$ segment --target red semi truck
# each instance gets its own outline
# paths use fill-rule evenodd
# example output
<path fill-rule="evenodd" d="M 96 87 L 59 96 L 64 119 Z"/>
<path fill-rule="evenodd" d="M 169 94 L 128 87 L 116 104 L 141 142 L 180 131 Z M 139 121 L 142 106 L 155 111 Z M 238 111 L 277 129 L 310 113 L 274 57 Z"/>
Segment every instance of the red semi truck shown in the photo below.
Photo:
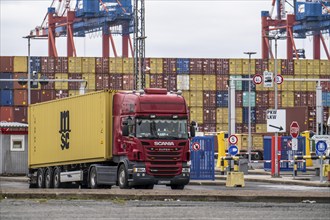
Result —
<path fill-rule="evenodd" d="M 189 124 L 187 105 L 180 93 L 170 93 L 163 89 L 148 88 L 138 92 L 116 91 L 102 91 L 31 105 L 29 109 L 29 174 L 31 187 L 46 188 L 59 188 L 65 183 L 74 182 L 87 187 L 94 188 L 117 185 L 121 188 L 141 188 L 152 189 L 155 184 L 163 184 L 169 186 L 173 189 L 183 189 L 190 179 L 190 143 L 189 138 L 195 135 L 195 130 L 193 124 Z"/>

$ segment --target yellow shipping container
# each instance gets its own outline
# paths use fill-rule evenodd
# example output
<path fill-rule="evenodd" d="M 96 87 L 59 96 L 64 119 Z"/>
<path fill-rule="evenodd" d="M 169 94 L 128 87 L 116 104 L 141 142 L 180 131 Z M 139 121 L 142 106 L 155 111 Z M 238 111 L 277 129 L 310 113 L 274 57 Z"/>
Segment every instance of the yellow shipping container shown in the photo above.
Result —
<path fill-rule="evenodd" d="M 238 140 L 237 144 L 235 145 L 237 146 L 239 151 L 244 150 L 246 150 L 247 152 L 248 148 L 248 135 L 246 134 L 234 134 L 237 136 Z"/>
<path fill-rule="evenodd" d="M 284 76 L 283 79 L 284 77 L 283 83 L 279 85 L 278 86 L 279 89 L 283 91 L 294 91 L 295 87 L 294 85 L 294 81 L 289 81 L 285 79 L 292 79 L 295 77 L 291 76 Z"/>
<path fill-rule="evenodd" d="M 146 88 L 150 88 L 150 74 L 145 74 L 145 86 Z"/>
<path fill-rule="evenodd" d="M 68 72 L 71 73 L 82 73 L 82 58 L 80 57 L 69 57 L 68 60 Z"/>
<path fill-rule="evenodd" d="M 256 124 L 256 133 L 266 133 L 267 131 L 267 124 Z"/>
<path fill-rule="evenodd" d="M 236 122 L 237 123 L 243 123 L 243 108 L 235 108 Z"/>
<path fill-rule="evenodd" d="M 256 61 L 255 59 L 251 59 L 251 72 L 250 69 L 249 59 L 243 59 L 243 61 L 242 74 L 247 75 L 250 73 L 252 75 L 256 74 L 255 73 L 255 67 Z"/>
<path fill-rule="evenodd" d="M 217 123 L 216 126 L 216 130 L 217 132 L 224 131 L 228 131 L 228 123 Z M 227 143 L 228 143 L 228 141 L 224 142 Z"/>
<path fill-rule="evenodd" d="M 229 59 L 229 74 L 242 74 L 243 70 L 243 60 L 241 59 Z"/>
<path fill-rule="evenodd" d="M 203 90 L 210 90 L 215 91 L 216 89 L 216 76 L 214 75 L 204 75 L 203 77 L 203 81 L 202 86 L 203 84 Z"/>
<path fill-rule="evenodd" d="M 307 60 L 295 60 L 294 63 L 294 75 L 306 75 L 307 73 Z"/>
<path fill-rule="evenodd" d="M 228 108 L 217 108 L 216 111 L 217 111 L 216 114 L 216 119 L 217 123 L 222 123 L 220 124 L 227 123 L 228 125 Z"/>
<path fill-rule="evenodd" d="M 312 74 L 315 75 L 319 75 L 320 73 L 320 60 L 307 60 L 307 73 L 308 75 Z"/>
<path fill-rule="evenodd" d="M 67 81 L 65 82 L 55 82 L 55 90 L 67 90 L 68 88 L 68 83 Z M 59 73 L 55 74 L 55 79 L 68 79 L 68 74 L 64 73 Z"/>
<path fill-rule="evenodd" d="M 190 75 L 189 80 L 190 91 L 191 90 L 197 90 L 202 91 L 203 89 L 203 75 Z"/>
<path fill-rule="evenodd" d="M 295 91 L 306 91 L 307 89 L 307 82 L 305 81 L 295 81 L 294 84 Z M 307 78 L 307 76 L 303 75 L 302 75 L 298 77 L 297 76 L 294 78 Z"/>
<path fill-rule="evenodd" d="M 203 104 L 203 91 L 190 91 L 189 97 L 190 95 L 189 101 L 190 99 L 190 105 L 188 105 L 194 107 L 201 106 L 202 108 Z"/>
<path fill-rule="evenodd" d="M 111 115 L 113 92 L 103 92 L 92 93 L 79 96 L 75 96 L 65 99 L 31 105 L 28 112 L 29 126 L 33 129 L 29 136 L 29 143 L 28 160 L 29 168 L 63 165 L 68 164 L 94 162 L 99 162 L 111 159 L 112 155 L 112 140 L 111 131 L 112 119 Z M 70 130 L 70 147 L 63 150 L 61 146 L 62 134 L 58 132 L 61 128 L 60 121 L 70 117 L 70 125 L 66 129 Z M 81 119 L 84 119 L 83 125 Z M 63 114 L 63 119 L 60 118 Z"/>
<path fill-rule="evenodd" d="M 123 72 L 123 58 L 117 57 L 113 58 L 110 58 L 109 61 L 109 70 L 110 74 L 122 74 Z"/>
<path fill-rule="evenodd" d="M 190 107 L 190 121 L 194 121 L 200 124 L 203 124 L 203 107 Z"/>
<path fill-rule="evenodd" d="M 191 106 L 190 103 L 190 91 L 184 90 L 182 91 L 182 95 L 186 101 L 187 105 L 190 107 Z"/>
<path fill-rule="evenodd" d="M 282 107 L 294 107 L 294 92 L 292 91 L 282 91 Z"/>
<path fill-rule="evenodd" d="M 275 75 L 275 61 L 274 59 L 270 59 L 269 62 L 269 70 L 267 71 L 273 72 Z M 281 59 L 277 59 L 277 74 L 280 74 L 281 72 Z"/>
<path fill-rule="evenodd" d="M 132 74 L 134 71 L 134 59 L 132 58 L 123 58 L 123 73 L 126 74 Z"/>
<path fill-rule="evenodd" d="M 263 143 L 263 135 L 261 135 L 253 134 L 252 139 L 253 150 L 254 149 L 262 149 L 264 148 Z"/>
<path fill-rule="evenodd" d="M 83 57 L 82 60 L 82 73 L 91 73 L 95 74 L 95 58 L 93 57 Z"/>
<path fill-rule="evenodd" d="M 330 61 L 328 60 L 321 60 L 320 63 L 320 75 L 328 75 L 330 79 Z"/>
<path fill-rule="evenodd" d="M 257 85 L 256 86 L 256 91 L 266 91 L 273 90 L 273 88 L 264 87 L 264 84 L 262 83 Z"/>
<path fill-rule="evenodd" d="M 314 91 L 315 93 L 316 89 L 317 83 L 316 81 L 308 81 L 307 84 L 307 91 Z M 307 78 L 310 79 L 318 79 L 320 78 L 319 75 L 308 75 Z"/>
<path fill-rule="evenodd" d="M 153 74 L 162 74 L 163 72 L 163 58 L 150 58 L 150 73 Z"/>
<path fill-rule="evenodd" d="M 14 65 L 13 71 L 16 72 L 20 72 L 24 73 L 28 72 L 28 68 L 27 57 L 25 56 L 15 56 L 14 59 L 14 63 L 13 67 Z"/>
<path fill-rule="evenodd" d="M 95 86 L 96 81 L 95 78 L 95 74 L 94 74 L 84 73 L 86 74 L 82 74 L 82 79 L 87 80 L 87 85 L 86 89 L 90 90 L 94 91 L 92 90 L 95 90 L 96 87 Z"/>
<path fill-rule="evenodd" d="M 73 96 L 80 95 L 80 91 L 78 90 L 70 90 L 68 91 L 69 95 L 69 96 Z"/>

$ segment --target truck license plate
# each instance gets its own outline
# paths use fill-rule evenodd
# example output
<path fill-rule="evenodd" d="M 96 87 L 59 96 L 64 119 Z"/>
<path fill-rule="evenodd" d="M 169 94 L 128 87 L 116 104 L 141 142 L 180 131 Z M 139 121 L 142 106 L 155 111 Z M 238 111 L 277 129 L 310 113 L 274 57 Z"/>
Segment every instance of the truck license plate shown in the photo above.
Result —
<path fill-rule="evenodd" d="M 163 180 L 161 180 L 157 182 L 159 183 L 157 184 L 167 185 L 165 184 L 170 184 L 170 181 Z"/>

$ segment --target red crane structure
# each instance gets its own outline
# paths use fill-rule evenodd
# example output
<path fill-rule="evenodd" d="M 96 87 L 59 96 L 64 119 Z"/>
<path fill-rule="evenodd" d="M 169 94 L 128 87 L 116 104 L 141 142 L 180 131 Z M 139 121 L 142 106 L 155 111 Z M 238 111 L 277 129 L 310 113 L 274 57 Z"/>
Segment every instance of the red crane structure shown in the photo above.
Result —
<path fill-rule="evenodd" d="M 312 0 L 306 2 L 293 0 L 293 5 L 286 0 L 272 0 L 272 8 L 271 12 L 267 11 L 261 11 L 262 33 L 262 58 L 266 60 L 270 56 L 274 59 L 271 49 L 270 41 L 272 32 L 275 32 L 287 39 L 286 40 L 287 47 L 286 55 L 288 60 L 289 59 L 304 57 L 304 49 L 297 49 L 295 43 L 294 38 L 306 38 L 306 36 L 313 36 L 313 59 L 321 59 L 321 41 L 327 57 L 330 61 L 330 54 L 324 39 L 323 34 L 329 34 L 330 30 L 330 1 Z M 285 4 L 290 4 L 290 6 L 294 8 L 294 14 L 287 14 L 285 10 Z M 276 2 L 277 15 L 275 19 L 271 18 L 275 7 Z"/>
<path fill-rule="evenodd" d="M 56 37 L 67 37 L 67 56 L 77 56 L 74 41 L 74 37 L 85 37 L 86 34 L 96 32 L 102 32 L 102 57 L 109 57 L 110 53 L 110 42 L 115 57 L 118 57 L 113 35 L 117 34 L 122 36 L 122 57 L 129 57 L 129 47 L 133 55 L 133 50 L 130 35 L 134 30 L 134 21 L 131 0 L 78 0 L 74 1 L 68 0 L 53 0 L 41 25 L 32 30 L 27 37 L 39 39 L 48 39 L 48 56 L 57 58 Z"/>

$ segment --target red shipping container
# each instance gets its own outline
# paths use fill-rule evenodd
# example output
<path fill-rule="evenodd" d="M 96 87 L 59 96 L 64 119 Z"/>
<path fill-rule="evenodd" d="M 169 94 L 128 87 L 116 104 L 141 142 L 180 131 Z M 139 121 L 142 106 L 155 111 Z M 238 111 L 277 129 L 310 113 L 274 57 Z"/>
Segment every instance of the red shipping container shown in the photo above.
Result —
<path fill-rule="evenodd" d="M 235 130 L 237 134 L 239 134 L 243 133 L 243 124 L 241 123 L 236 123 L 236 127 Z"/>
<path fill-rule="evenodd" d="M 27 95 L 27 90 L 22 90 L 16 89 L 18 90 L 14 90 L 14 105 L 17 106 L 26 106 L 28 104 L 27 97 L 28 93 Z"/>
<path fill-rule="evenodd" d="M 212 123 L 216 122 L 216 108 L 206 107 L 204 107 L 203 110 L 203 122 L 206 123 Z"/>
<path fill-rule="evenodd" d="M 256 117 L 256 123 L 259 124 L 265 124 L 266 122 L 267 111 L 268 107 L 263 107 L 257 106 L 255 109 L 256 114 L 255 119 Z"/>
<path fill-rule="evenodd" d="M 55 82 L 49 82 L 46 84 L 41 84 L 41 90 L 54 90 L 55 88 Z M 55 79 L 55 73 L 50 73 L 48 74 L 41 74 L 40 79 Z"/>
<path fill-rule="evenodd" d="M 269 105 L 269 92 L 267 91 L 258 91 L 256 94 L 256 106 L 263 107 L 268 107 Z"/>
<path fill-rule="evenodd" d="M 81 83 L 79 82 L 68 82 L 68 89 L 71 90 L 79 90 L 81 86 Z M 69 73 L 68 75 L 68 79 L 82 79 L 82 74 L 78 73 Z"/>
<path fill-rule="evenodd" d="M 323 93 L 324 92 L 330 92 L 330 82 L 328 81 L 325 82 L 325 81 L 322 82 L 321 80 L 321 85 Z M 326 75 L 324 76 L 320 75 L 320 79 L 329 79 L 330 77 L 330 76 L 326 76 Z"/>
<path fill-rule="evenodd" d="M 0 72 L 13 72 L 13 67 L 14 57 L 12 56 L 0 56 Z"/>
<path fill-rule="evenodd" d="M 295 106 L 307 106 L 307 92 L 294 92 L 294 102 Z"/>
<path fill-rule="evenodd" d="M 203 62 L 203 74 L 210 75 L 214 75 L 216 72 L 216 59 L 204 59 Z"/>
<path fill-rule="evenodd" d="M 291 60 L 282 59 L 281 62 L 281 75 L 294 75 L 294 62 L 295 61 Z"/>
<path fill-rule="evenodd" d="M 163 61 L 163 73 L 168 74 L 176 74 L 176 62 L 177 62 L 175 58 L 164 58 Z"/>
<path fill-rule="evenodd" d="M 216 90 L 221 90 L 223 91 L 228 89 L 228 84 L 229 76 L 227 75 L 217 75 L 216 78 Z"/>
<path fill-rule="evenodd" d="M 27 120 L 28 115 L 27 112 L 28 112 L 27 107 L 14 107 L 14 111 L 13 109 L 14 115 L 14 121 L 16 122 L 25 123 L 29 122 Z"/>
<path fill-rule="evenodd" d="M 109 58 L 105 57 L 99 57 L 97 58 L 96 59 L 96 63 L 95 61 L 96 68 L 95 66 L 96 70 L 96 74 L 97 73 L 109 74 Z"/>
<path fill-rule="evenodd" d="M 203 126 L 203 132 L 216 132 L 216 124 L 212 123 L 204 123 Z M 217 148 L 215 150 L 217 153 Z"/>
<path fill-rule="evenodd" d="M 236 95 L 235 102 L 235 106 L 238 107 L 243 107 L 243 93 L 241 92 L 235 91 L 235 97 Z"/>
<path fill-rule="evenodd" d="M 163 74 L 163 88 L 166 88 L 168 92 L 169 91 L 176 91 L 177 89 L 177 79 L 176 75 L 170 74 Z"/>
<path fill-rule="evenodd" d="M 248 124 L 243 124 L 243 125 L 242 129 L 243 133 L 248 133 Z M 256 125 L 252 123 L 251 126 L 251 132 L 254 133 L 256 132 Z"/>
<path fill-rule="evenodd" d="M 98 90 L 109 89 L 110 87 L 109 80 L 110 78 L 109 74 L 96 74 L 96 90 Z"/>
<path fill-rule="evenodd" d="M 41 90 L 40 93 L 40 101 L 43 102 L 53 100 L 56 98 L 55 90 Z"/>
<path fill-rule="evenodd" d="M 191 58 L 189 64 L 189 68 L 190 74 L 203 74 L 203 59 L 201 59 Z"/>
<path fill-rule="evenodd" d="M 14 73 L 13 75 L 13 79 L 26 79 L 28 78 L 27 73 Z M 27 82 L 23 85 L 19 84 L 16 80 L 13 84 L 13 88 L 16 89 L 27 89 Z M 1 74 L 0 77 L 1 79 Z"/>
<path fill-rule="evenodd" d="M 163 88 L 163 75 L 157 74 L 150 74 L 150 87 L 153 88 Z"/>
<path fill-rule="evenodd" d="M 39 90 L 31 90 L 31 104 L 33 104 L 41 102 L 41 91 Z"/>
<path fill-rule="evenodd" d="M 203 103 L 204 107 L 216 107 L 216 95 L 217 97 L 216 91 L 203 91 Z"/>
<path fill-rule="evenodd" d="M 68 58 L 66 57 L 56 57 L 55 60 L 55 72 L 58 73 L 68 73 Z"/>
<path fill-rule="evenodd" d="M 275 93 L 273 91 L 269 91 L 268 95 L 269 97 L 269 106 L 271 107 L 275 107 Z M 281 91 L 278 91 L 277 96 L 277 106 L 280 107 L 282 106 L 282 95 Z"/>
<path fill-rule="evenodd" d="M 215 70 L 217 75 L 228 75 L 229 73 L 229 59 L 216 59 L 216 68 Z"/>
<path fill-rule="evenodd" d="M 307 105 L 310 106 L 316 106 L 316 92 L 307 92 Z"/>
<path fill-rule="evenodd" d="M 55 58 L 53 57 L 40 57 L 41 65 L 41 73 L 55 73 Z"/>
<path fill-rule="evenodd" d="M 124 74 L 123 77 L 123 90 L 133 90 L 134 88 L 134 75 L 132 74 Z"/>
<path fill-rule="evenodd" d="M 57 99 L 69 97 L 69 93 L 68 90 L 55 90 L 55 99 Z"/>
<path fill-rule="evenodd" d="M 122 90 L 123 86 L 123 75 L 121 74 L 113 74 L 109 76 L 109 88 L 111 89 L 118 90 Z"/>
<path fill-rule="evenodd" d="M 0 107 L 0 121 L 9 122 L 14 122 L 13 107 Z"/>
<path fill-rule="evenodd" d="M 269 69 L 268 66 L 268 60 L 266 59 L 256 59 L 255 66 L 256 75 L 257 74 L 263 74 L 264 71 Z"/>

